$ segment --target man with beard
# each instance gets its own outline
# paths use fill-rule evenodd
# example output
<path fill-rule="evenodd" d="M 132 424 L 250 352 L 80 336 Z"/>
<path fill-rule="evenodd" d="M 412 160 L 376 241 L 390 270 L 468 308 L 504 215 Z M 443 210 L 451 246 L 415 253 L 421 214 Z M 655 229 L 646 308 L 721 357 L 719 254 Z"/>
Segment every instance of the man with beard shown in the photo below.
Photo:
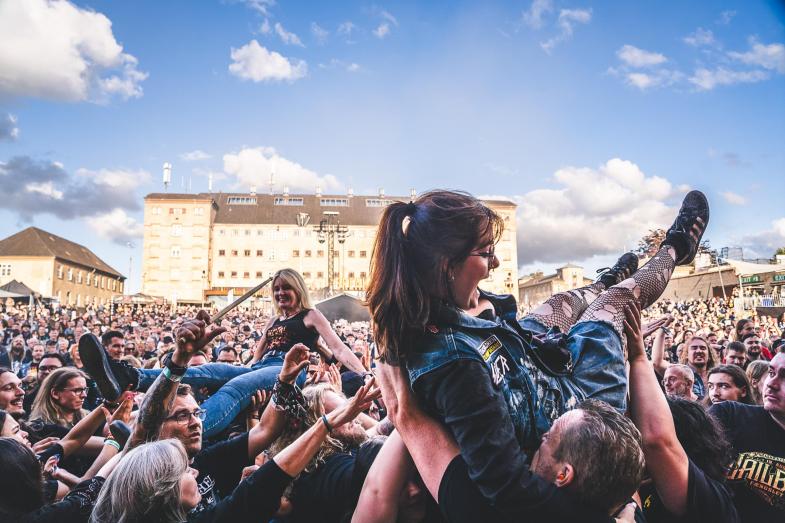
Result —
<path fill-rule="evenodd" d="M 777 353 L 771 361 L 768 373 L 764 379 L 763 406 L 749 405 L 728 401 L 713 405 L 708 411 L 722 423 L 737 457 L 727 472 L 728 483 L 735 491 L 735 503 L 743 522 L 772 522 L 785 520 L 785 353 Z"/>
<path fill-rule="evenodd" d="M 725 364 L 729 364 L 736 365 L 742 368 L 745 368 L 746 356 L 746 347 L 742 342 L 734 341 L 729 344 L 726 350 L 724 360 Z"/>
<path fill-rule="evenodd" d="M 0 367 L 5 367 L 13 371 L 19 378 L 23 377 L 27 374 L 32 358 L 30 351 L 25 349 L 25 340 L 21 335 L 13 338 L 10 348 L 6 351 L 0 352 Z"/>
<path fill-rule="evenodd" d="M 688 343 L 686 342 L 680 353 L 680 362 L 690 368 L 693 374 L 693 393 L 698 399 L 702 399 L 706 394 L 706 385 L 708 377 L 708 371 L 716 365 L 713 351 L 709 346 L 708 342 L 701 336 L 691 336 Z M 661 347 L 658 347 L 658 342 L 655 338 L 655 345 L 652 351 L 652 362 L 656 371 L 664 376 L 666 370 L 672 365 L 663 359 L 663 352 Z"/>
<path fill-rule="evenodd" d="M 746 349 L 746 359 L 743 368 L 745 368 L 750 362 L 762 359 L 770 359 L 770 357 L 762 357 L 762 347 L 759 335 L 753 332 L 744 336 L 742 340 Z"/>
<path fill-rule="evenodd" d="M 662 382 L 667 396 L 677 397 L 693 401 L 697 401 L 697 397 L 693 391 L 694 378 L 692 369 L 689 366 L 680 364 L 672 364 L 666 370 Z"/>
<path fill-rule="evenodd" d="M 189 520 L 197 518 L 201 512 L 220 504 L 220 498 L 229 495 L 239 482 L 244 468 L 252 464 L 256 456 L 266 449 L 280 434 L 290 415 L 295 379 L 302 369 L 308 365 L 308 349 L 304 346 L 294 347 L 288 351 L 270 402 L 264 411 L 260 423 L 250 431 L 206 448 L 202 448 L 202 421 L 204 413 L 190 392 L 190 387 L 179 383 L 193 354 L 204 349 L 212 339 L 224 332 L 222 327 L 207 329 L 210 319 L 207 311 L 200 311 L 196 320 L 185 322 L 176 332 L 177 344 L 163 371 L 146 393 L 129 445 L 132 448 L 145 442 L 173 438 L 180 440 L 185 448 L 193 468 L 198 471 L 197 482 L 202 501 L 189 513 Z"/>

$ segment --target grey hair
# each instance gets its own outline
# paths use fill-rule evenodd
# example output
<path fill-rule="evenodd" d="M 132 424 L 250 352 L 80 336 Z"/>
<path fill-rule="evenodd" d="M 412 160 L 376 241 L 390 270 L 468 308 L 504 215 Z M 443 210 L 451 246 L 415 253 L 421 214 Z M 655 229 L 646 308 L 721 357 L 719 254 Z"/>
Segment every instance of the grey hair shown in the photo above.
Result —
<path fill-rule="evenodd" d="M 680 364 L 671 364 L 669 368 L 676 370 L 676 369 L 680 370 L 685 374 L 688 381 L 694 384 L 694 374 L 692 369 L 687 365 L 678 363 Z"/>
<path fill-rule="evenodd" d="M 101 490 L 89 521 L 95 523 L 181 523 L 188 517 L 180 502 L 180 481 L 188 466 L 187 454 L 181 442 L 175 438 L 142 444 L 127 453 L 112 472 Z"/>

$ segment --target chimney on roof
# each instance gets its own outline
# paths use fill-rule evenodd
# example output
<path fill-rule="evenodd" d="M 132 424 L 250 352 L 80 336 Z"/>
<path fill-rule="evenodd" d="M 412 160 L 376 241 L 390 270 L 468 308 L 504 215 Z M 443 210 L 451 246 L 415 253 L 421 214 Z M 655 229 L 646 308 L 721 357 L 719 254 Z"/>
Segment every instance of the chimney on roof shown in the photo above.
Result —
<path fill-rule="evenodd" d="M 255 186 L 251 186 L 250 188 L 250 192 L 251 196 L 255 196 L 256 195 L 257 187 Z"/>
<path fill-rule="evenodd" d="M 415 200 L 417 196 L 417 194 L 416 189 L 412 188 L 410 190 L 410 198 L 411 200 Z"/>
<path fill-rule="evenodd" d="M 352 188 L 349 188 L 347 192 L 347 194 L 348 198 L 352 198 L 354 196 L 354 192 Z"/>
<path fill-rule="evenodd" d="M 384 188 L 379 187 L 378 194 L 379 198 L 384 198 L 385 194 L 385 192 Z"/>
<path fill-rule="evenodd" d="M 322 194 L 321 186 L 317 186 L 316 189 L 316 196 L 321 198 Z"/>

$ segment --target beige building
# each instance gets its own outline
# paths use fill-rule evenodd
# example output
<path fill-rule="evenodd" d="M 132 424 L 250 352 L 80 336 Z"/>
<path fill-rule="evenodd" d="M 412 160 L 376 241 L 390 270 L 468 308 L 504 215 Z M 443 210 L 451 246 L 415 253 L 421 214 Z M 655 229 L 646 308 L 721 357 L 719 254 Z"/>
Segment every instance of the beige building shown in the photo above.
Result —
<path fill-rule="evenodd" d="M 0 286 L 15 279 L 46 298 L 55 298 L 64 304 L 82 307 L 91 304 L 106 304 L 114 296 L 123 294 L 125 277 L 100 259 L 93 252 L 81 245 L 34 227 L 30 227 L 0 241 Z"/>
<path fill-rule="evenodd" d="M 594 280 L 584 277 L 584 269 L 578 265 L 568 264 L 556 270 L 555 274 L 544 276 L 542 272 L 535 273 L 522 277 L 518 281 L 518 287 L 519 305 L 524 308 L 529 308 L 540 304 L 545 301 L 551 296 L 559 292 L 570 290 L 591 284 Z"/>
<path fill-rule="evenodd" d="M 153 193 L 145 197 L 142 293 L 185 302 L 202 302 L 213 296 L 224 296 L 231 290 L 236 296 L 282 268 L 289 267 L 299 271 L 316 297 L 324 296 L 328 287 L 328 242 L 326 236 L 316 231 L 321 222 L 346 229 L 334 236 L 333 261 L 333 288 L 335 293 L 342 292 L 359 295 L 367 285 L 371 252 L 381 212 L 389 202 L 410 198 L 350 195 L 258 194 L 216 193 L 182 194 Z M 517 257 L 515 245 L 515 204 L 507 201 L 487 201 L 502 216 L 507 228 L 496 249 L 501 265 L 483 287 L 498 293 L 513 293 L 517 277 Z"/>

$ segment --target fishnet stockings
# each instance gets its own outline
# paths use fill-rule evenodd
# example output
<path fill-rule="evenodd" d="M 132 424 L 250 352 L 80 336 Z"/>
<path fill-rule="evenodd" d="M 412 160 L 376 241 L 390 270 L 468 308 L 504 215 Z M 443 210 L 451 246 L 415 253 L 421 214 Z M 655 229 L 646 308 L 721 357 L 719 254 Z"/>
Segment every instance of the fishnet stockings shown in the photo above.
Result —
<path fill-rule="evenodd" d="M 552 296 L 545 302 L 534 309 L 525 319 L 532 319 L 537 321 L 547 328 L 558 327 L 563 333 L 567 333 L 593 301 L 605 290 L 605 284 L 598 282 L 588 286 L 556 294 Z"/>
<path fill-rule="evenodd" d="M 638 300 L 642 310 L 652 304 L 662 293 L 665 289 L 675 266 L 676 253 L 672 246 L 664 246 L 642 267 L 629 278 L 610 288 L 589 306 L 577 322 L 596 321 L 604 321 L 611 324 L 622 340 L 626 348 L 626 338 L 624 334 L 624 306 L 633 300 Z"/>

